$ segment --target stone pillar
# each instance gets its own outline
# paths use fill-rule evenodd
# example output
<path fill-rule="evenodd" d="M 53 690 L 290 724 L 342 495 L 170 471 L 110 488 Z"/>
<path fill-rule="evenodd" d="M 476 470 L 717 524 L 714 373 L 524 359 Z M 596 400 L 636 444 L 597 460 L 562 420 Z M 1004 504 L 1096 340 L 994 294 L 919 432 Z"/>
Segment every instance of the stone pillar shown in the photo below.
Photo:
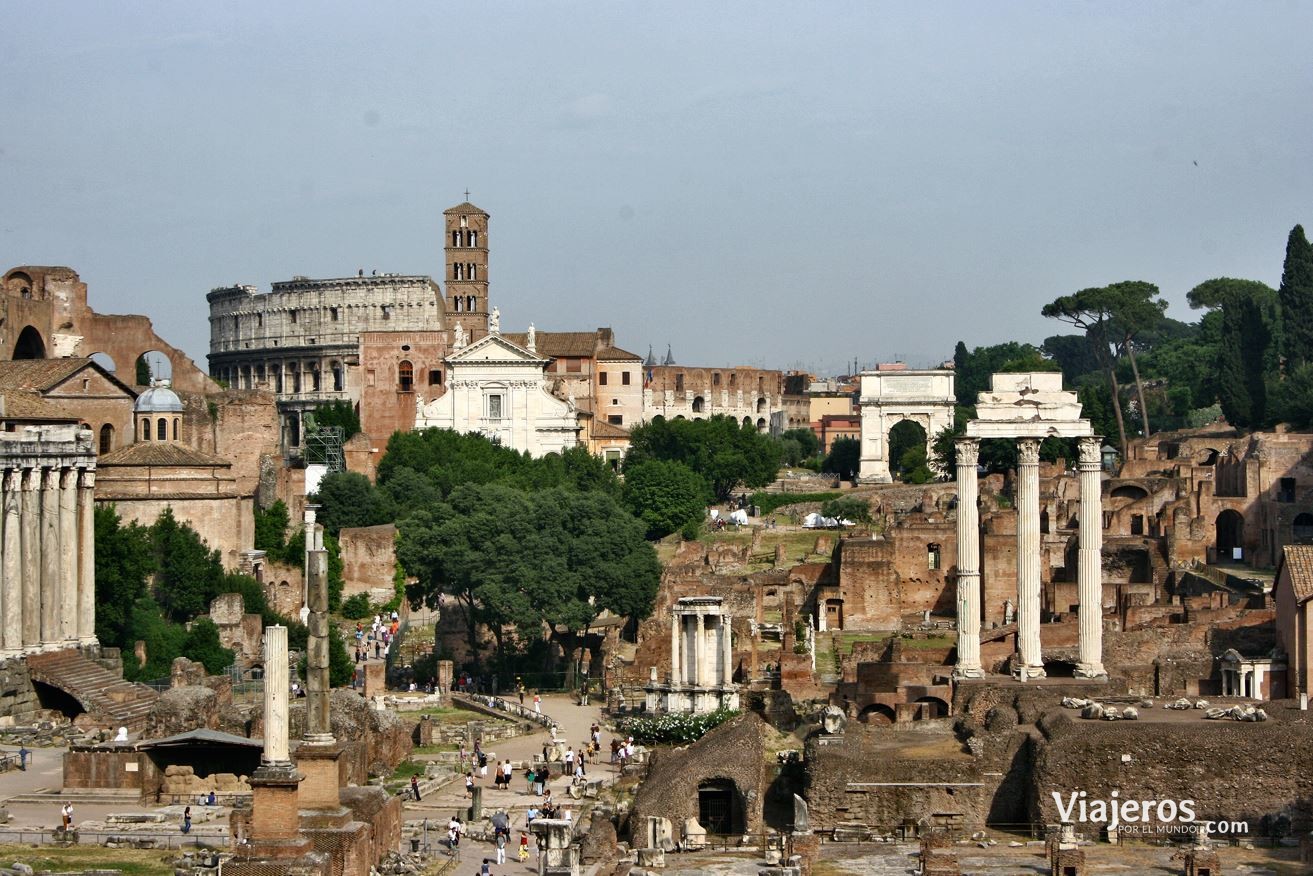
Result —
<path fill-rule="evenodd" d="M 40 586 L 40 640 L 43 647 L 55 646 L 61 642 L 60 620 L 62 572 L 59 517 L 60 511 L 60 471 L 55 468 L 45 468 L 42 473 L 41 494 L 41 525 L 40 529 L 41 555 Z"/>
<path fill-rule="evenodd" d="M 23 578 L 21 524 L 20 512 L 22 472 L 16 468 L 4 471 L 3 484 L 3 540 L 0 557 L 0 563 L 3 569 L 3 584 L 0 591 L 0 646 L 6 655 L 14 655 L 21 651 L 23 643 L 23 623 L 22 604 Z"/>
<path fill-rule="evenodd" d="M 21 549 L 22 585 L 21 589 L 22 645 L 25 650 L 37 648 L 41 641 L 41 575 L 40 504 L 41 470 L 36 468 L 22 469 L 21 521 Z"/>
<path fill-rule="evenodd" d="M 1089 678 L 1106 678 L 1107 674 L 1102 661 L 1102 571 L 1101 562 L 1102 530 L 1100 437 L 1086 437 L 1079 440 L 1079 469 L 1080 491 L 1078 577 L 1079 656 L 1075 676 Z"/>
<path fill-rule="evenodd" d="M 720 678 L 722 686 L 728 686 L 732 684 L 733 667 L 732 648 L 732 627 L 730 615 L 721 614 L 720 618 L 722 629 L 722 653 Z"/>
<path fill-rule="evenodd" d="M 60 490 L 58 499 L 59 515 L 59 536 L 61 547 L 61 559 L 59 595 L 59 639 L 68 646 L 76 646 L 78 642 L 78 608 L 79 538 L 77 527 L 77 484 L 78 472 L 74 467 L 60 471 Z"/>
<path fill-rule="evenodd" d="M 700 688 L 707 685 L 705 667 L 705 617 L 700 611 L 696 616 L 694 648 L 694 676 L 693 683 Z"/>
<path fill-rule="evenodd" d="M 77 634 L 79 643 L 84 646 L 91 646 L 97 643 L 95 631 L 95 608 L 96 602 L 95 581 L 94 514 L 94 488 L 95 470 L 81 469 L 78 491 L 78 503 L 77 512 L 80 537 L 78 560 L 78 590 L 77 597 L 78 611 Z"/>
<path fill-rule="evenodd" d="M 309 631 L 307 651 L 307 713 L 305 741 L 312 744 L 331 744 L 334 740 L 330 727 L 329 634 L 327 583 L 327 552 L 322 550 L 310 551 L 307 557 L 309 602 Z"/>
<path fill-rule="evenodd" d="M 1022 438 L 1018 440 L 1017 501 L 1018 651 L 1016 673 L 1021 680 L 1044 676 L 1040 638 L 1040 582 L 1041 576 L 1039 490 L 1039 438 Z"/>
<path fill-rule="evenodd" d="M 953 673 L 955 678 L 983 678 L 980 655 L 981 600 L 980 596 L 981 576 L 979 565 L 979 519 L 977 471 L 979 446 L 978 440 L 969 438 L 956 441 L 957 511 L 957 660 Z"/>
<path fill-rule="evenodd" d="M 290 765 L 289 750 L 289 674 L 287 629 L 279 624 L 265 628 L 264 644 L 264 747 L 261 760 L 263 765 Z"/>
<path fill-rule="evenodd" d="M 671 660 L 670 683 L 673 689 L 681 684 L 682 667 L 680 660 L 680 651 L 681 615 L 672 609 L 671 624 Z"/>

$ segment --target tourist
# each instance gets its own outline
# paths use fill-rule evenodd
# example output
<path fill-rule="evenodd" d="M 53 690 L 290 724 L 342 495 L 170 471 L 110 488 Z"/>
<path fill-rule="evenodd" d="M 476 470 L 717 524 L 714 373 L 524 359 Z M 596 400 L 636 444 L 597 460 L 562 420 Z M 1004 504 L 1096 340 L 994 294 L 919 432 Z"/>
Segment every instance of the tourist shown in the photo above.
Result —
<path fill-rule="evenodd" d="M 533 698 L 533 702 L 535 713 L 541 714 L 541 697 L 536 691 Z"/>
<path fill-rule="evenodd" d="M 517 691 L 520 705 L 523 706 L 525 698 L 526 690 L 525 686 L 520 678 L 518 676 L 516 680 L 517 686 Z"/>
<path fill-rule="evenodd" d="M 190 832 L 192 819 L 191 814 L 191 806 L 186 806 L 183 814 L 182 831 L 185 835 Z"/>
<path fill-rule="evenodd" d="M 542 795 L 543 797 L 543 809 L 546 810 L 552 807 L 552 792 L 550 787 L 546 787 Z"/>
<path fill-rule="evenodd" d="M 206 801 L 206 806 L 215 806 L 217 802 L 216 794 L 214 790 L 210 790 L 208 794 Z"/>
<path fill-rule="evenodd" d="M 421 795 L 418 783 L 417 775 L 412 775 L 410 779 L 410 787 L 416 801 L 421 801 Z"/>
<path fill-rule="evenodd" d="M 489 859 L 483 858 L 481 864 L 481 868 L 479 872 L 479 876 L 491 876 L 491 871 Z"/>
<path fill-rule="evenodd" d="M 620 742 L 618 738 L 613 738 L 611 745 L 611 753 L 610 762 L 613 764 L 618 761 L 619 757 Z"/>
<path fill-rule="evenodd" d="M 519 862 L 525 862 L 529 859 L 528 848 L 528 835 L 522 831 L 520 835 L 518 858 Z"/>
<path fill-rule="evenodd" d="M 509 790 L 513 776 L 513 768 L 509 759 L 505 760 L 502 768 L 503 776 L 503 783 L 506 790 Z"/>
<path fill-rule="evenodd" d="M 454 814 L 448 824 L 448 844 L 450 849 L 456 849 L 459 845 L 460 838 L 463 831 L 463 826 L 458 815 Z"/>
<path fill-rule="evenodd" d="M 531 824 L 535 819 L 539 817 L 540 811 L 534 804 L 530 803 L 530 804 L 526 811 L 526 824 Z"/>
<path fill-rule="evenodd" d="M 496 854 L 496 863 L 503 866 L 506 862 L 506 853 L 505 849 L 508 839 L 509 828 L 504 828 L 498 827 L 495 834 Z"/>
<path fill-rule="evenodd" d="M 69 831 L 72 827 L 73 821 L 73 807 L 71 803 L 65 803 L 61 810 L 61 817 L 63 828 L 65 832 Z"/>
<path fill-rule="evenodd" d="M 575 754 L 572 747 L 567 749 L 567 751 L 564 756 L 565 773 L 568 775 L 573 773 L 573 769 L 575 761 Z"/>
<path fill-rule="evenodd" d="M 468 772 L 465 780 L 466 790 L 466 794 L 470 799 L 474 798 L 472 792 L 475 786 L 475 781 L 473 772 Z"/>

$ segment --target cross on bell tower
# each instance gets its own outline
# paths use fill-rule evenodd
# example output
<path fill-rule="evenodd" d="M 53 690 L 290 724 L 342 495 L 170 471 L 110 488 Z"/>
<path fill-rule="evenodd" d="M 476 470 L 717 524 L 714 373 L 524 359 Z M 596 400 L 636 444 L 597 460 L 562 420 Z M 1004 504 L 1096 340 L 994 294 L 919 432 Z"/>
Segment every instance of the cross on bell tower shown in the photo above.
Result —
<path fill-rule="evenodd" d="M 489 214 L 467 201 L 444 212 L 445 224 L 445 269 L 447 330 L 452 331 L 458 323 L 464 327 L 466 336 L 471 342 L 488 334 L 488 245 L 487 238 Z"/>

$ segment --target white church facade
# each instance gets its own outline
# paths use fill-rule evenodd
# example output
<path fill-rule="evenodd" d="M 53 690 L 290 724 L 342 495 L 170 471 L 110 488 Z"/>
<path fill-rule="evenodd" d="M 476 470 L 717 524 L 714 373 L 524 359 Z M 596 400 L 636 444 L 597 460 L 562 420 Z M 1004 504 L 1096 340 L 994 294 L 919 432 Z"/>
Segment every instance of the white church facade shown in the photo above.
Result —
<path fill-rule="evenodd" d="M 561 452 L 578 444 L 580 427 L 577 408 L 568 400 L 563 400 L 551 394 L 545 371 L 550 359 L 539 356 L 533 348 L 533 331 L 531 327 L 527 348 L 505 339 L 494 326 L 492 333 L 466 346 L 462 346 L 445 359 L 448 372 L 447 391 L 437 399 L 427 402 L 417 394 L 416 428 L 445 428 L 464 433 L 482 434 L 506 447 L 538 457 Z"/>

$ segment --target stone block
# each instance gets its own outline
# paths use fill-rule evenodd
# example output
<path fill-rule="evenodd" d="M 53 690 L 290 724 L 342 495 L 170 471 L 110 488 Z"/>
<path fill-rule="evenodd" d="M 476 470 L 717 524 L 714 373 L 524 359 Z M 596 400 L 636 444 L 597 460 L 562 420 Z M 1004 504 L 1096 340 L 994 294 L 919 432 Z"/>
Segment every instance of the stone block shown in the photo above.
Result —
<path fill-rule="evenodd" d="M 683 825 L 683 847 L 688 850 L 705 848 L 707 840 L 707 832 L 695 818 L 686 818 Z"/>
<path fill-rule="evenodd" d="M 637 850 L 637 866 L 656 869 L 665 867 L 665 852 L 659 848 L 641 848 Z"/>

